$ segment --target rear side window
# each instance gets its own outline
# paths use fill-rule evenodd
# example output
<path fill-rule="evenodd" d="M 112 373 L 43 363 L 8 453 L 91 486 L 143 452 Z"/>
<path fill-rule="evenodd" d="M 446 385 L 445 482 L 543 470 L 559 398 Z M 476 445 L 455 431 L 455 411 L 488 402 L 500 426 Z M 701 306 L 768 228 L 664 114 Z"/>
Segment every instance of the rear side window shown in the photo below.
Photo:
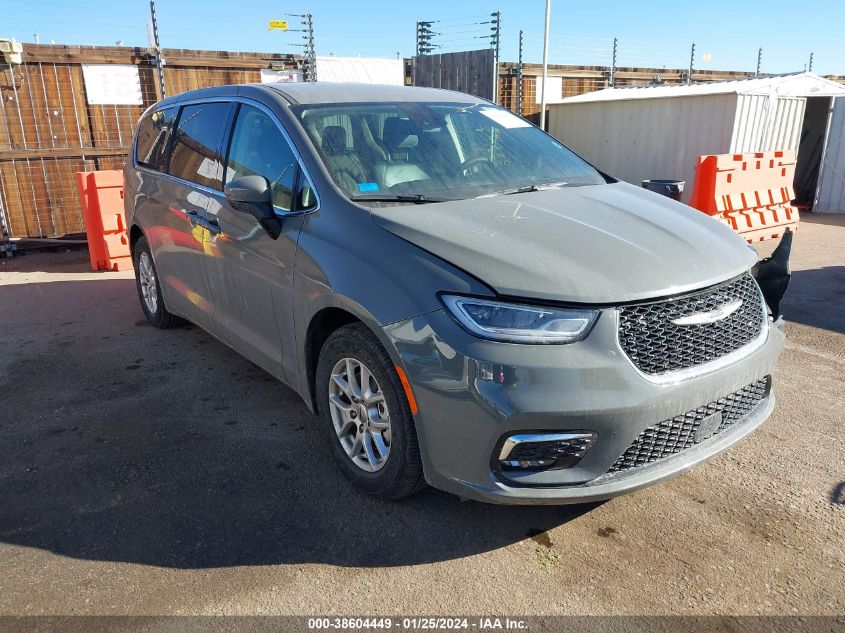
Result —
<path fill-rule="evenodd" d="M 273 205 L 282 210 L 291 210 L 294 184 L 298 165 L 292 150 L 287 141 L 273 120 L 258 108 L 243 104 L 239 110 L 232 137 L 226 172 L 226 182 L 243 176 L 256 175 L 263 176 L 270 183 Z"/>
<path fill-rule="evenodd" d="M 168 143 L 177 112 L 177 108 L 165 108 L 153 111 L 145 116 L 140 123 L 136 144 L 136 160 L 140 164 L 158 171 L 164 171 L 166 167 L 167 149 Z"/>
<path fill-rule="evenodd" d="M 232 104 L 216 102 L 183 106 L 176 129 L 172 152 L 169 164 L 169 174 L 215 189 L 222 190 L 223 168 L 223 160 L 220 152 Z"/>

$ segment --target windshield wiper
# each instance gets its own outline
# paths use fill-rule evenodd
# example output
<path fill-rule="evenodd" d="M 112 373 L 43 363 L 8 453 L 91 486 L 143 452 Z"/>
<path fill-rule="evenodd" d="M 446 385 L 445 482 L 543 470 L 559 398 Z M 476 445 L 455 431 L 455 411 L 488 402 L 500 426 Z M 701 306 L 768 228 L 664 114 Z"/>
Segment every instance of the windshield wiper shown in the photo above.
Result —
<path fill-rule="evenodd" d="M 378 201 L 379 202 L 405 202 L 417 204 L 444 202 L 455 200 L 455 198 L 437 197 L 420 194 L 394 195 L 386 194 L 384 195 L 361 195 L 351 196 L 351 200 L 358 202 Z"/>
<path fill-rule="evenodd" d="M 529 185 L 492 192 L 478 197 L 488 197 L 502 195 L 508 195 L 532 192 L 541 191 L 563 187 L 569 185 L 569 183 L 560 181 L 562 182 L 538 183 L 533 183 Z"/>

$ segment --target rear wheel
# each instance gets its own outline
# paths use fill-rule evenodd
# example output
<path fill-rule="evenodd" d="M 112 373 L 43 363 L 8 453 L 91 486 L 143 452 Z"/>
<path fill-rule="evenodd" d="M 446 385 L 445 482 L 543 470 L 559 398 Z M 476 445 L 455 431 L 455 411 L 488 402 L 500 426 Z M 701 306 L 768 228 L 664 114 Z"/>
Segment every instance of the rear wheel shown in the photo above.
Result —
<path fill-rule="evenodd" d="M 163 297 L 160 292 L 160 285 L 149 245 L 145 237 L 140 237 L 136 243 L 133 252 L 133 260 L 135 271 L 137 289 L 142 309 L 148 321 L 156 327 L 164 329 L 174 327 L 184 323 L 182 319 L 172 314 L 166 309 Z"/>
<path fill-rule="evenodd" d="M 365 325 L 359 323 L 342 327 L 329 336 L 321 351 L 316 372 L 317 406 L 335 459 L 344 474 L 361 490 L 375 496 L 390 499 L 399 499 L 414 493 L 425 486 L 414 423 L 409 404 L 395 367 L 376 337 Z"/>

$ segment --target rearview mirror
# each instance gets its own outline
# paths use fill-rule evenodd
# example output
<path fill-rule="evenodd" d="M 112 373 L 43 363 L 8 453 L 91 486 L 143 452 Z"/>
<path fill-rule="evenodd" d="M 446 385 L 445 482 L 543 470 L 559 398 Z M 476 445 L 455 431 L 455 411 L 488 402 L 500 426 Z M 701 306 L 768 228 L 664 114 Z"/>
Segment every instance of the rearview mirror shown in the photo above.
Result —
<path fill-rule="evenodd" d="M 274 240 L 281 234 L 281 223 L 273 208 L 269 183 L 267 179 L 258 175 L 251 175 L 234 179 L 225 185 L 224 190 L 225 195 L 230 204 L 235 210 L 252 215 Z"/>

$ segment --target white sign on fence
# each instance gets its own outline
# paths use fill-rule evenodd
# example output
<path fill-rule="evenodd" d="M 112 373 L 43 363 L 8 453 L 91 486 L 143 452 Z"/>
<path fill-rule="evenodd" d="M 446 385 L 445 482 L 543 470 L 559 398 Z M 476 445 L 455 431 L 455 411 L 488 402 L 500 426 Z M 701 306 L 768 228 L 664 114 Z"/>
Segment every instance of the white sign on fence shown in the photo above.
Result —
<path fill-rule="evenodd" d="M 540 104 L 542 95 L 542 86 L 545 86 L 547 104 L 560 103 L 563 98 L 562 94 L 563 90 L 562 77 L 547 77 L 544 85 L 542 76 L 538 76 L 536 82 L 536 104 Z"/>
<path fill-rule="evenodd" d="M 134 65 L 125 65 L 105 64 L 89 65 L 83 64 L 82 68 L 88 105 L 99 105 L 113 104 L 122 105 L 143 105 L 142 95 L 138 67 Z"/>
<path fill-rule="evenodd" d="M 261 83 L 277 83 L 300 82 L 302 81 L 302 71 L 294 69 L 287 70 L 260 69 L 260 73 Z"/>

